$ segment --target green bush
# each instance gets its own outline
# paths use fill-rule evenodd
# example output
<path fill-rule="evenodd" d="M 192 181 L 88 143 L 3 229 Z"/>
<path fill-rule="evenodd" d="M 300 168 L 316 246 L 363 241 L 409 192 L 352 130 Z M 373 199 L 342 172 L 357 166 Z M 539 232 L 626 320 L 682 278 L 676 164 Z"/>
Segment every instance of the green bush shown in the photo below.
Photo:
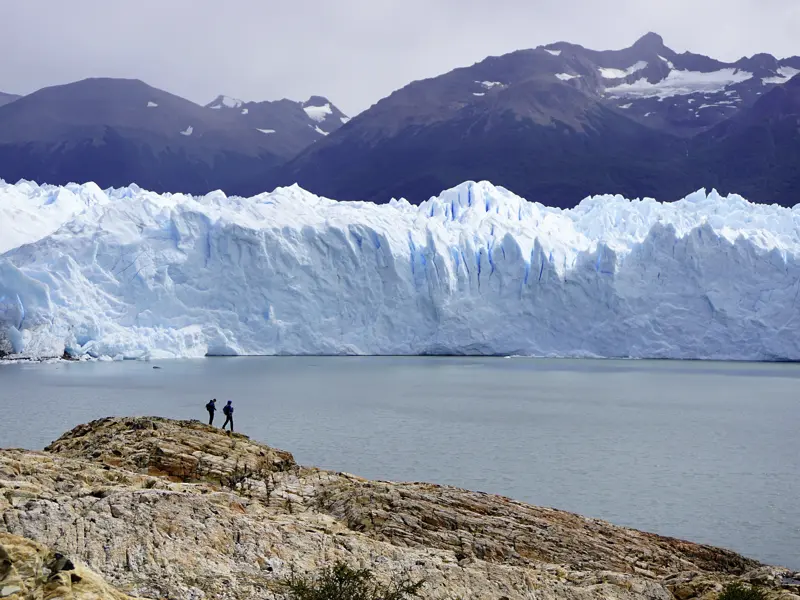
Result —
<path fill-rule="evenodd" d="M 747 586 L 739 582 L 734 582 L 725 586 L 719 597 L 719 600 L 766 600 L 767 596 L 766 592 L 760 588 L 752 586 Z"/>
<path fill-rule="evenodd" d="M 377 583 L 370 569 L 353 569 L 340 561 L 334 565 L 326 568 L 314 576 L 298 576 L 294 574 L 288 579 L 280 582 L 290 600 L 404 600 L 414 597 L 419 597 L 419 592 L 424 582 L 396 577 L 387 585 Z"/>

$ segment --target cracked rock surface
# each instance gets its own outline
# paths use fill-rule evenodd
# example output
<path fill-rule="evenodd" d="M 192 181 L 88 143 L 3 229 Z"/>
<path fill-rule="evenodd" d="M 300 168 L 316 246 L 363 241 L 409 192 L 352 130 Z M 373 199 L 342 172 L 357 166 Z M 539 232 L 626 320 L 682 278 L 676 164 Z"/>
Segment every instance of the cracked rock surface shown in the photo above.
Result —
<path fill-rule="evenodd" d="M 0 545 L 23 549 L 43 564 L 57 551 L 74 563 L 74 574 L 82 578 L 64 598 L 276 599 L 281 597 L 278 582 L 294 571 L 313 572 L 337 560 L 373 569 L 379 578 L 405 573 L 425 580 L 422 597 L 434 599 L 634 599 L 667 600 L 714 599 L 727 581 L 741 580 L 763 585 L 776 600 L 800 600 L 800 585 L 786 569 L 767 567 L 730 551 L 636 531 L 553 509 L 535 507 L 497 496 L 430 484 L 383 482 L 298 465 L 291 454 L 193 421 L 175 421 L 159 418 L 108 418 L 77 427 L 42 451 L 0 450 Z M 24 598 L 25 584 L 6 583 L 0 554 L 0 599 L 5 588 L 21 587 L 4 597 Z M 66 582 L 70 575 L 65 571 L 57 576 Z"/>

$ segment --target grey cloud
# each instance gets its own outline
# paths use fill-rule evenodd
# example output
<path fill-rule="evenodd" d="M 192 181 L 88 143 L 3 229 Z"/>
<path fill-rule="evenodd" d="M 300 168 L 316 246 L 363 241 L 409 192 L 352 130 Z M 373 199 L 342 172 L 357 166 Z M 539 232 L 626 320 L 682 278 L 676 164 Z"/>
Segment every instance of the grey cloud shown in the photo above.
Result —
<path fill-rule="evenodd" d="M 0 38 L 0 91 L 25 94 L 41 87 L 93 76 L 133 77 L 203 104 L 221 93 L 252 101 L 287 97 L 302 100 L 313 94 L 324 94 L 349 114 L 355 114 L 406 83 L 513 50 L 564 40 L 599 49 L 624 47 L 648 31 L 656 31 L 677 51 L 689 50 L 729 60 L 764 51 L 780 56 L 799 54 L 800 6 L 795 0 L 674 0 L 666 3 L 647 0 L 357 0 L 326 1 L 252 0 L 1 0 L 5 33 Z"/>

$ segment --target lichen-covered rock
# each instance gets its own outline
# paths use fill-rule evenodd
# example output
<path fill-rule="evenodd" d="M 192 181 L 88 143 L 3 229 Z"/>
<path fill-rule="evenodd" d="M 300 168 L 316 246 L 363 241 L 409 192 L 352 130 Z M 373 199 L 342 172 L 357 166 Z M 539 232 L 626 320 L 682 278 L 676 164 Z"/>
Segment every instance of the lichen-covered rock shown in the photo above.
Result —
<path fill-rule="evenodd" d="M 378 482 L 297 465 L 290 454 L 196 422 L 148 418 L 103 419 L 77 428 L 50 445 L 46 452 L 0 451 L 0 531 L 36 540 L 82 562 L 126 594 L 156 598 L 207 599 L 279 599 L 277 582 L 293 570 L 311 572 L 337 560 L 372 569 L 380 579 L 400 572 L 425 580 L 425 599 L 588 599 L 712 600 L 727 581 L 769 576 L 775 599 L 796 593 L 780 581 L 790 573 L 762 565 L 728 551 L 640 532 L 555 510 L 530 506 L 501 497 L 430 484 Z"/>

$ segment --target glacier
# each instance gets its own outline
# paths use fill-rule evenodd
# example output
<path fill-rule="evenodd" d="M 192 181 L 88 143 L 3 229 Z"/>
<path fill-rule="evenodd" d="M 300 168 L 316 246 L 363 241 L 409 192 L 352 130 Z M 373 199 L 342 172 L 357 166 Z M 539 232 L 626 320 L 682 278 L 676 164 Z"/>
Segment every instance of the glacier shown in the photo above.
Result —
<path fill-rule="evenodd" d="M 108 359 L 150 359 L 220 355 L 364 354 L 389 355 L 432 354 L 752 360 L 800 360 L 800 209 L 753 204 L 739 196 L 700 191 L 671 204 L 606 195 L 587 198 L 571 211 L 527 201 L 487 182 L 466 182 L 417 206 L 400 199 L 384 205 L 324 199 L 294 186 L 244 199 L 217 192 L 201 197 L 147 192 L 135 186 L 104 190 L 93 184 L 59 186 L 0 182 L 0 355 L 35 358 L 69 356 Z"/>

